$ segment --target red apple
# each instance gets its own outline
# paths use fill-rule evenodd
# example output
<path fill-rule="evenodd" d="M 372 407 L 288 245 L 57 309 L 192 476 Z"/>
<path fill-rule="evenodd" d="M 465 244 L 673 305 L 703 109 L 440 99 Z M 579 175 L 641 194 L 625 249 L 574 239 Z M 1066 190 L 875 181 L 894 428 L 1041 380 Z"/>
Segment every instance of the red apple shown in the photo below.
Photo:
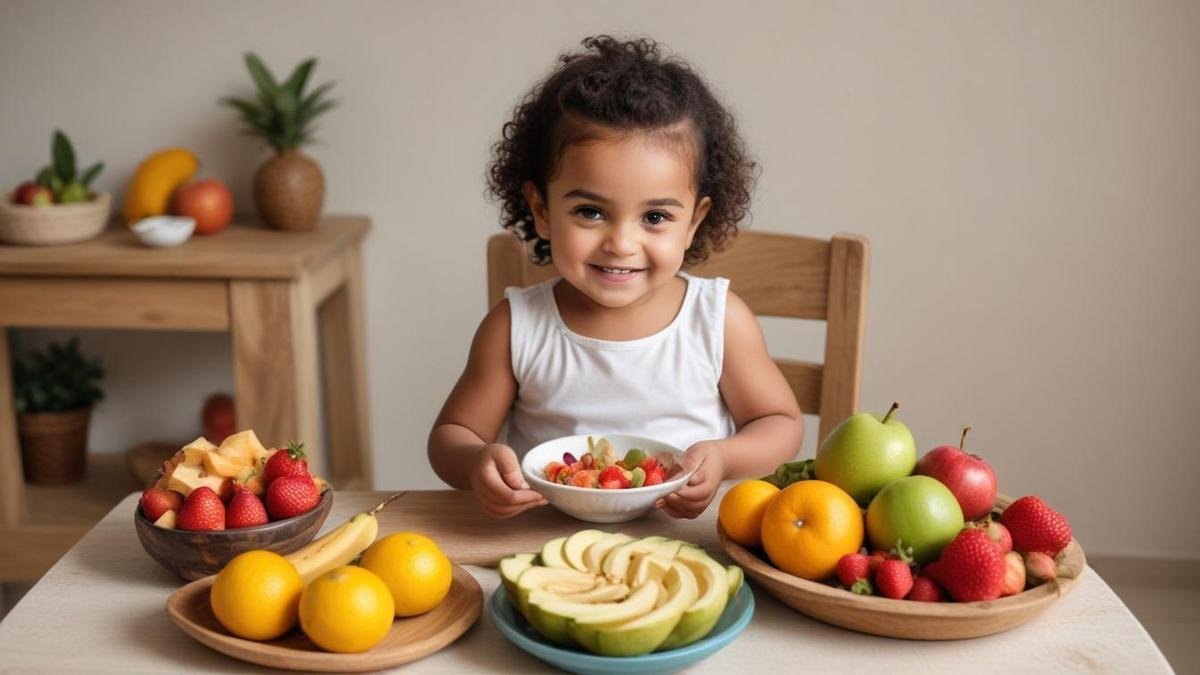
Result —
<path fill-rule="evenodd" d="M 217 179 L 207 179 L 185 183 L 174 191 L 169 209 L 173 215 L 191 217 L 196 220 L 195 233 L 203 235 L 214 234 L 228 226 L 233 216 L 234 206 L 232 195 L 224 183 Z"/>
<path fill-rule="evenodd" d="M 39 206 L 49 205 L 53 203 L 53 194 L 50 189 L 32 182 L 25 182 L 18 186 L 14 192 L 12 200 L 15 204 Z"/>
<path fill-rule="evenodd" d="M 978 456 L 966 453 L 962 448 L 965 443 L 965 436 L 971 427 L 965 427 L 958 447 L 946 445 L 937 447 L 927 453 L 918 461 L 914 473 L 933 477 L 947 486 L 956 498 L 967 521 L 977 520 L 989 514 L 994 505 L 998 490 L 997 480 L 993 469 Z"/>
<path fill-rule="evenodd" d="M 203 436 L 211 442 L 218 445 L 227 437 L 236 431 L 236 423 L 234 403 L 232 398 L 225 394 L 213 394 L 206 399 L 202 412 Z"/>

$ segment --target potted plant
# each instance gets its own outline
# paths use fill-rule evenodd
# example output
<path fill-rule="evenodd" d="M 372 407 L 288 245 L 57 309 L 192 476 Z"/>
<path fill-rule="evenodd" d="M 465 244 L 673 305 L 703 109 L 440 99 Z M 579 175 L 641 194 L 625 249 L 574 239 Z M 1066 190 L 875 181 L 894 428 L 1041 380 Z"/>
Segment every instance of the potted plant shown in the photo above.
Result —
<path fill-rule="evenodd" d="M 246 126 L 246 133 L 261 137 L 276 153 L 257 169 L 253 183 L 253 197 L 257 211 L 266 224 L 275 229 L 304 232 L 313 230 L 320 214 L 324 196 L 324 179 L 319 164 L 299 150 L 300 146 L 313 142 L 314 121 L 334 106 L 335 102 L 325 98 L 333 83 L 325 83 L 306 93 L 309 77 L 316 64 L 316 58 L 308 59 L 298 65 L 283 84 L 278 82 L 256 54 L 246 53 L 245 62 L 257 90 L 256 101 L 231 97 L 222 99 L 222 103 L 235 109 Z"/>
<path fill-rule="evenodd" d="M 14 359 L 14 398 L 18 421 L 18 432 L 26 481 L 38 484 L 63 484 L 77 481 L 82 477 L 86 464 L 88 425 L 93 404 L 105 397 L 98 384 L 105 374 L 98 360 L 85 358 L 79 351 L 79 339 L 75 336 L 64 345 L 52 341 L 44 351 L 33 350 L 27 359 Z"/>

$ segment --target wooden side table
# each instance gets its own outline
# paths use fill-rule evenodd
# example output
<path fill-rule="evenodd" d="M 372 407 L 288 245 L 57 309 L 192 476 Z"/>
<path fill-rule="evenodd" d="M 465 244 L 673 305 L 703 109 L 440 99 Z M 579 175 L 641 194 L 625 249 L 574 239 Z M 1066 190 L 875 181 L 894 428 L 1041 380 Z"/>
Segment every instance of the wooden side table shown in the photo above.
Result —
<path fill-rule="evenodd" d="M 147 249 L 124 227 L 112 227 L 96 239 L 65 247 L 0 247 L 0 551 L 0 580 L 18 581 L 36 579 L 112 506 L 97 508 L 97 480 L 90 479 L 69 488 L 26 487 L 23 479 L 12 395 L 8 327 L 60 327 L 224 331 L 231 334 L 237 421 L 239 428 L 253 428 L 265 444 L 281 444 L 293 438 L 305 441 L 313 471 L 326 477 L 339 489 L 371 489 L 372 471 L 366 376 L 360 246 L 370 224 L 363 216 L 326 216 L 312 233 L 298 234 L 267 230 L 245 218 L 216 237 L 194 237 L 178 248 Z M 30 501 L 54 502 L 55 517 L 30 507 Z M 100 454 L 88 458 L 102 473 L 112 462 L 93 462 Z M 322 407 L 327 434 L 322 434 Z"/>

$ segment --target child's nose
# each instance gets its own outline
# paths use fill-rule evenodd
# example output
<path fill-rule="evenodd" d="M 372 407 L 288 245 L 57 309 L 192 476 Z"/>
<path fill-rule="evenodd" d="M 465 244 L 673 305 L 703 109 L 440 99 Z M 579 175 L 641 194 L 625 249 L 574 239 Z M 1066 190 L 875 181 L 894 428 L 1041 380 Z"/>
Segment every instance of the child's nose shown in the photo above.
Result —
<path fill-rule="evenodd" d="M 624 224 L 619 224 L 609 228 L 604 244 L 605 251 L 611 255 L 618 256 L 626 256 L 633 255 L 637 250 L 637 228 Z"/>

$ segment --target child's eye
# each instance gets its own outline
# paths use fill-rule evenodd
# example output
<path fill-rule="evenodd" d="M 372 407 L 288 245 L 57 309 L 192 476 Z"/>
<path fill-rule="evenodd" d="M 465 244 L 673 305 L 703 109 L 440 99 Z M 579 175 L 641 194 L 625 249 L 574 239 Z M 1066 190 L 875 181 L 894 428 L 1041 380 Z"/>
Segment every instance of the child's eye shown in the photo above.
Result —
<path fill-rule="evenodd" d="M 603 215 L 599 210 L 592 207 L 582 206 L 574 210 L 574 214 L 579 216 L 586 220 L 597 220 Z"/>
<path fill-rule="evenodd" d="M 645 219 L 648 224 L 654 226 L 660 225 L 664 222 L 671 220 L 670 215 L 662 212 L 650 212 L 645 215 Z"/>

